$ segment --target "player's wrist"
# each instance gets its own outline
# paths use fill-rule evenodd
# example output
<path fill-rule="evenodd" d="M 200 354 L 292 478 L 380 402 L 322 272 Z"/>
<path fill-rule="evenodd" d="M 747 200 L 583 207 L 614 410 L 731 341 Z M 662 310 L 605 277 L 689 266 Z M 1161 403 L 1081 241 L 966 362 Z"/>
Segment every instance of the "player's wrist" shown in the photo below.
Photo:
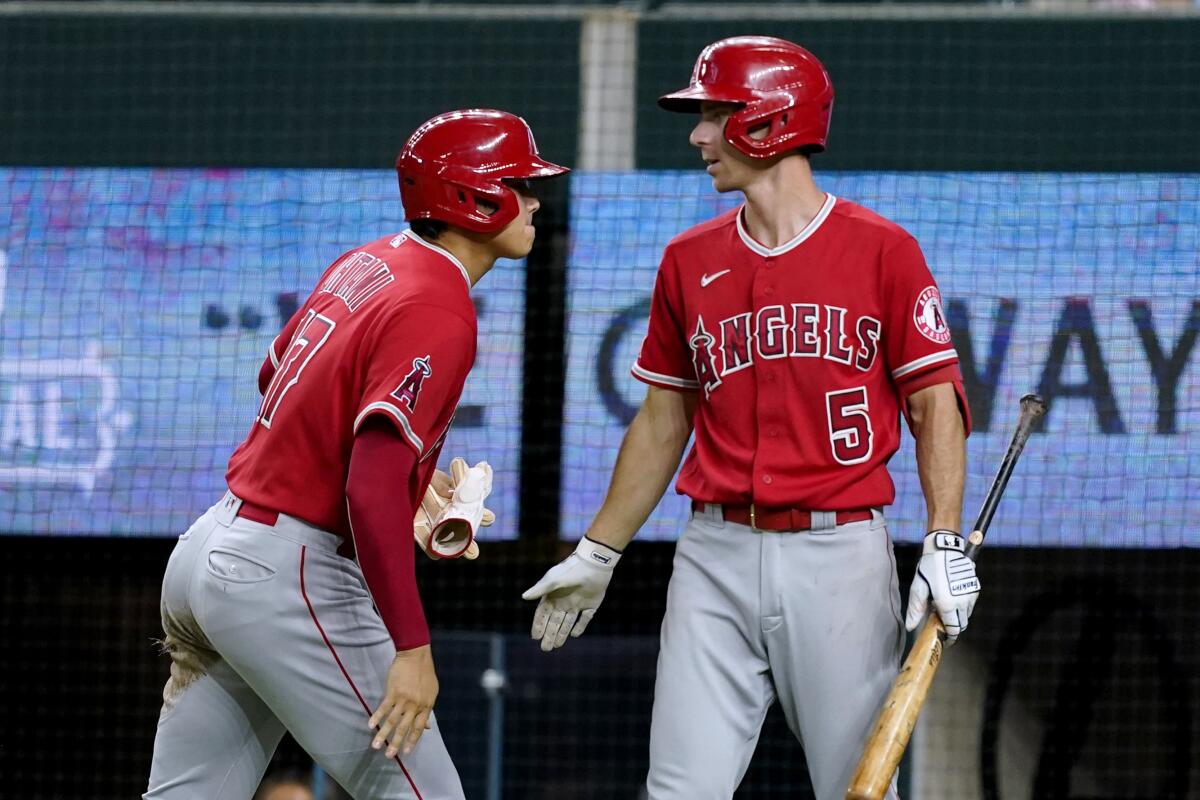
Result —
<path fill-rule="evenodd" d="M 429 637 L 419 637 L 409 641 L 402 641 L 396 644 L 395 660 L 409 660 L 428 657 L 431 658 L 431 645 Z"/>
<path fill-rule="evenodd" d="M 930 530 L 925 536 L 922 553 L 927 555 L 943 550 L 953 550 L 961 553 L 965 548 L 966 542 L 958 531 L 944 528 Z"/>
<path fill-rule="evenodd" d="M 584 538 L 609 548 L 618 553 L 623 553 L 625 549 L 633 538 L 636 531 L 631 532 L 625 529 L 620 525 L 614 525 L 609 519 L 596 519 L 585 531 Z"/>
<path fill-rule="evenodd" d="M 620 559 L 622 552 L 616 548 L 585 535 L 579 542 L 575 550 L 574 554 L 588 564 L 606 570 L 613 570 Z"/>

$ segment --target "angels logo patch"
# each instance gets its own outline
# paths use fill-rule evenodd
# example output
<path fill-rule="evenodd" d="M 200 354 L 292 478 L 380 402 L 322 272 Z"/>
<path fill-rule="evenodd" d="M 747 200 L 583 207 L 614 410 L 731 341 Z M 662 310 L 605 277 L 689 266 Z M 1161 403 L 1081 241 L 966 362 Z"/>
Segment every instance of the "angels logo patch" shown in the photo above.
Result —
<path fill-rule="evenodd" d="M 424 357 L 414 359 L 412 369 L 406 376 L 398 387 L 391 394 L 396 400 L 404 403 L 410 413 L 414 412 L 425 380 L 432 374 L 429 354 Z"/>
<path fill-rule="evenodd" d="M 941 344 L 948 344 L 951 340 L 951 334 L 945 319 L 942 307 L 940 293 L 936 286 L 929 286 L 922 291 L 918 297 L 914 309 L 914 322 L 920 333 L 933 342 Z"/>

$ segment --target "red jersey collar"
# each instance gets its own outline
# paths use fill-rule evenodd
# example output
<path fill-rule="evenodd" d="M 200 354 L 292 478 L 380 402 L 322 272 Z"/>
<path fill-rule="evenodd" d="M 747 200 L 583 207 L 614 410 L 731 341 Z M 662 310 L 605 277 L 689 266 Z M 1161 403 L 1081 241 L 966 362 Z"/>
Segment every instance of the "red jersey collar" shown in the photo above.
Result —
<path fill-rule="evenodd" d="M 469 274 L 464 266 L 453 254 L 442 248 L 428 242 L 410 229 L 406 229 L 403 233 L 407 238 L 424 247 L 442 256 L 450 261 L 460 272 L 466 283 L 469 292 L 472 286 Z"/>
<path fill-rule="evenodd" d="M 775 248 L 768 248 L 755 240 L 747 231 L 743 223 L 744 203 L 739 209 L 736 215 L 736 225 L 739 236 L 744 244 L 751 250 L 760 256 L 769 257 L 779 256 L 793 249 L 815 233 L 830 214 L 836 202 L 835 196 L 830 193 L 826 193 L 826 198 L 821 208 L 814 217 L 797 236 L 782 245 Z"/>

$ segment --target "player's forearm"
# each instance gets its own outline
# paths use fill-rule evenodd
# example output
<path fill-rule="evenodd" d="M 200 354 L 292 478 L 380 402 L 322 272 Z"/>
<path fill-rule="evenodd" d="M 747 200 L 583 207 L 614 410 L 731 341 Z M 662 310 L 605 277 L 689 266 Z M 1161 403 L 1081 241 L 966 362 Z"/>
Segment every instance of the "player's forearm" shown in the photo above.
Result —
<path fill-rule="evenodd" d="M 416 456 L 387 425 L 369 421 L 355 438 L 346 488 L 348 512 L 358 560 L 372 598 L 397 650 L 402 651 L 429 644 L 429 633 L 416 583 L 412 526 L 414 511 L 407 489 L 408 478 L 416 462 Z"/>
<path fill-rule="evenodd" d="M 606 498 L 587 532 L 589 538 L 621 551 L 629 543 L 660 501 L 678 467 L 692 430 L 692 414 L 695 402 L 694 397 L 652 388 L 646 401 L 627 430 L 620 449 Z M 655 393 L 666 392 L 666 396 Z"/>
<path fill-rule="evenodd" d="M 927 530 L 942 529 L 961 531 L 961 514 L 966 465 L 965 430 L 953 384 L 944 383 L 922 389 L 908 398 L 912 429 L 916 443 L 916 456 L 918 472 L 927 507 Z"/>

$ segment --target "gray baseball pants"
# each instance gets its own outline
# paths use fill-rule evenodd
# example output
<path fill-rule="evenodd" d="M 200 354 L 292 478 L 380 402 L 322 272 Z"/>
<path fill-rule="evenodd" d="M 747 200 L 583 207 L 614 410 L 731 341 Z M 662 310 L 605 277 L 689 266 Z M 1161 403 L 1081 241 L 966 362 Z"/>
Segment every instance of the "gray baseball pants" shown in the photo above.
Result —
<path fill-rule="evenodd" d="M 229 493 L 179 538 L 165 572 L 160 610 L 173 662 L 155 741 L 147 799 L 250 800 L 285 730 L 353 797 L 372 800 L 463 800 L 463 789 L 434 719 L 412 753 L 391 759 L 372 749 L 368 718 L 383 695 L 395 648 L 371 601 L 358 564 L 335 553 L 341 538 L 283 514 L 273 527 L 234 516 L 241 501 Z"/>
<path fill-rule="evenodd" d="M 872 519 L 837 526 L 832 512 L 817 512 L 811 531 L 763 532 L 723 520 L 719 507 L 710 505 L 694 514 L 677 545 L 662 631 L 653 709 L 647 791 L 649 800 L 729 800 L 747 771 L 768 708 L 778 698 L 790 728 L 803 746 L 817 800 L 842 800 L 879 707 L 897 673 L 904 639 L 893 547 L 881 512 L 875 511 Z"/>

